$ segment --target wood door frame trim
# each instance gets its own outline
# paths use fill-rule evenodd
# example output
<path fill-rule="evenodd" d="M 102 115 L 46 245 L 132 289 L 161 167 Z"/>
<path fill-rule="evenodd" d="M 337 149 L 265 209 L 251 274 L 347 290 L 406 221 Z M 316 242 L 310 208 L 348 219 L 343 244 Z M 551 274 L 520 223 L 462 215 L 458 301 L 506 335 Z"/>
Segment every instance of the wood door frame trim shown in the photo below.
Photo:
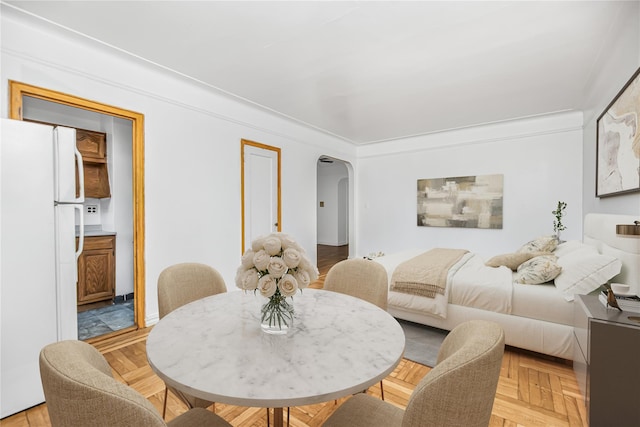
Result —
<path fill-rule="evenodd" d="M 242 253 L 245 252 L 245 174 L 245 155 L 244 151 L 246 145 L 272 151 L 277 152 L 277 224 L 278 222 L 277 230 L 282 231 L 281 210 L 281 150 L 280 148 L 249 140 L 241 139 L 241 219 L 241 243 Z"/>
<path fill-rule="evenodd" d="M 144 251 L 145 243 L 144 158 L 144 115 L 136 112 L 105 104 L 68 94 L 15 81 L 9 79 L 9 119 L 23 120 L 23 97 L 27 96 L 51 102 L 124 119 L 131 120 L 132 124 L 133 203 L 133 216 L 134 240 L 133 244 L 134 260 L 134 307 L 135 322 L 138 328 L 146 328 L 145 315 L 145 255 Z"/>

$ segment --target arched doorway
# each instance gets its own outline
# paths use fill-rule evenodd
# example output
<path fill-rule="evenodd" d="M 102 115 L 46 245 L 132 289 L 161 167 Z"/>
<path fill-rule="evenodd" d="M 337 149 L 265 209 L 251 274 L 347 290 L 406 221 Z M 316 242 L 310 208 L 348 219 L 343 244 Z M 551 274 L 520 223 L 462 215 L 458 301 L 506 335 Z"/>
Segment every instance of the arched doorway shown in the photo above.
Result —
<path fill-rule="evenodd" d="M 354 226 L 353 189 L 353 170 L 351 164 L 342 160 L 327 156 L 321 156 L 317 162 L 317 228 L 318 260 L 319 264 L 324 253 L 337 254 L 344 259 L 354 256 L 355 248 L 352 243 Z"/>

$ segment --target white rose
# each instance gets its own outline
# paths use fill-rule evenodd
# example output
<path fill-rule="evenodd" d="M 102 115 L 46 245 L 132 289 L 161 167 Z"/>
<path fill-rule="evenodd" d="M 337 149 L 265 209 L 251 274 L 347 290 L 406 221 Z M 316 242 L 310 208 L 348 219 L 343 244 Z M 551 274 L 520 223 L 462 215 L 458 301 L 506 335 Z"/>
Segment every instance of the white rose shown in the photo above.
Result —
<path fill-rule="evenodd" d="M 246 270 L 243 266 L 241 266 L 237 269 L 235 278 L 234 280 L 236 284 L 236 286 L 242 289 L 241 282 L 242 284 L 242 277 Z"/>
<path fill-rule="evenodd" d="M 277 285 L 281 295 L 285 297 L 289 297 L 294 295 L 298 289 L 298 284 L 296 280 L 291 274 L 286 274 L 278 281 L 278 285 Z"/>
<path fill-rule="evenodd" d="M 265 239 L 263 245 L 264 249 L 270 256 L 274 256 L 279 254 L 282 248 L 281 241 L 277 236 L 272 234 Z"/>
<path fill-rule="evenodd" d="M 311 265 L 311 269 L 309 270 L 308 271 L 309 276 L 311 281 L 313 281 L 317 280 L 319 276 L 319 272 L 317 267 L 315 265 Z"/>
<path fill-rule="evenodd" d="M 269 298 L 275 294 L 277 288 L 277 284 L 275 279 L 271 275 L 267 274 L 262 276 L 258 281 L 258 288 L 261 294 L 265 297 Z"/>
<path fill-rule="evenodd" d="M 264 245 L 264 241 L 266 238 L 266 236 L 260 236 L 253 240 L 251 245 L 254 252 L 257 252 L 263 249 Z"/>
<path fill-rule="evenodd" d="M 250 268 L 254 266 L 253 259 L 255 253 L 253 250 L 249 249 L 242 255 L 241 262 L 242 267 L 246 269 Z"/>
<path fill-rule="evenodd" d="M 301 255 L 299 251 L 291 247 L 284 250 L 282 258 L 285 264 L 290 268 L 296 268 L 299 264 L 301 259 Z"/>
<path fill-rule="evenodd" d="M 294 276 L 298 284 L 299 288 L 307 288 L 311 282 L 310 277 L 307 271 L 298 269 L 299 270 L 294 273 Z"/>
<path fill-rule="evenodd" d="M 267 269 L 270 275 L 271 275 L 275 278 L 280 278 L 288 271 L 288 267 L 280 257 L 271 257 L 268 265 Z"/>
<path fill-rule="evenodd" d="M 263 271 L 267 270 L 268 264 L 269 266 L 270 259 L 269 255 L 263 250 L 260 250 L 254 254 L 253 259 L 253 263 L 255 267 L 258 271 Z"/>
<path fill-rule="evenodd" d="M 304 253 L 304 249 L 292 238 L 289 236 L 285 234 L 281 234 L 280 238 L 282 247 L 283 249 L 292 248 L 302 253 Z"/>
<path fill-rule="evenodd" d="M 258 286 L 259 276 L 258 272 L 253 268 L 244 271 L 238 274 L 236 281 L 237 287 L 244 290 L 256 290 Z"/>
<path fill-rule="evenodd" d="M 314 281 L 318 278 L 319 274 L 318 270 L 317 269 L 310 261 L 307 256 L 303 256 L 298 267 L 298 270 L 302 270 L 306 271 L 309 275 L 310 281 Z"/>

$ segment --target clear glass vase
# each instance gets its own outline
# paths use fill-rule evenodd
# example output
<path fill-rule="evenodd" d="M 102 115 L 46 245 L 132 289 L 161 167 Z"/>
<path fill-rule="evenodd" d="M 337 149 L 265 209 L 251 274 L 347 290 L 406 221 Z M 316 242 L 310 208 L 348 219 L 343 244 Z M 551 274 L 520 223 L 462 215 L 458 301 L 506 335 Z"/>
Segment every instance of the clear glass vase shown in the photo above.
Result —
<path fill-rule="evenodd" d="M 286 334 L 293 325 L 293 321 L 294 309 L 292 303 L 288 302 L 277 290 L 261 308 L 261 327 L 264 332 L 271 334 Z"/>

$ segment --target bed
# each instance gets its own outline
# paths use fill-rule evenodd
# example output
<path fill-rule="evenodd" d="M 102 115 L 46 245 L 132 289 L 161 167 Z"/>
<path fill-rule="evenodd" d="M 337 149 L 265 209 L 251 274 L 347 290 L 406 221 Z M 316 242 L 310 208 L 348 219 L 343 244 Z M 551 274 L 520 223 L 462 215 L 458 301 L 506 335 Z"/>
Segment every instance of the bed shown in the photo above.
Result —
<path fill-rule="evenodd" d="M 373 259 L 385 267 L 389 278 L 389 293 L 388 310 L 394 317 L 447 330 L 467 320 L 480 319 L 495 321 L 503 327 L 507 345 L 565 359 L 573 359 L 573 295 L 597 292 L 603 283 L 614 282 L 630 284 L 633 292 L 640 293 L 640 237 L 616 235 L 616 224 L 630 224 L 639 218 L 625 215 L 586 214 L 584 224 L 584 236 L 582 241 L 569 241 L 558 244 L 551 249 L 545 246 L 549 241 L 549 236 L 542 236 L 524 244 L 511 254 L 502 254 L 487 260 L 476 254 L 467 252 L 452 260 L 444 275 L 444 290 L 436 289 L 435 295 L 424 296 L 413 289 L 400 286 L 405 283 L 414 283 L 400 273 L 421 256 L 425 256 L 426 249 L 409 250 Z M 523 263 L 521 253 L 532 253 Z M 514 263 L 519 265 L 521 271 L 513 271 Z M 545 280 L 547 274 L 555 279 Z"/>

